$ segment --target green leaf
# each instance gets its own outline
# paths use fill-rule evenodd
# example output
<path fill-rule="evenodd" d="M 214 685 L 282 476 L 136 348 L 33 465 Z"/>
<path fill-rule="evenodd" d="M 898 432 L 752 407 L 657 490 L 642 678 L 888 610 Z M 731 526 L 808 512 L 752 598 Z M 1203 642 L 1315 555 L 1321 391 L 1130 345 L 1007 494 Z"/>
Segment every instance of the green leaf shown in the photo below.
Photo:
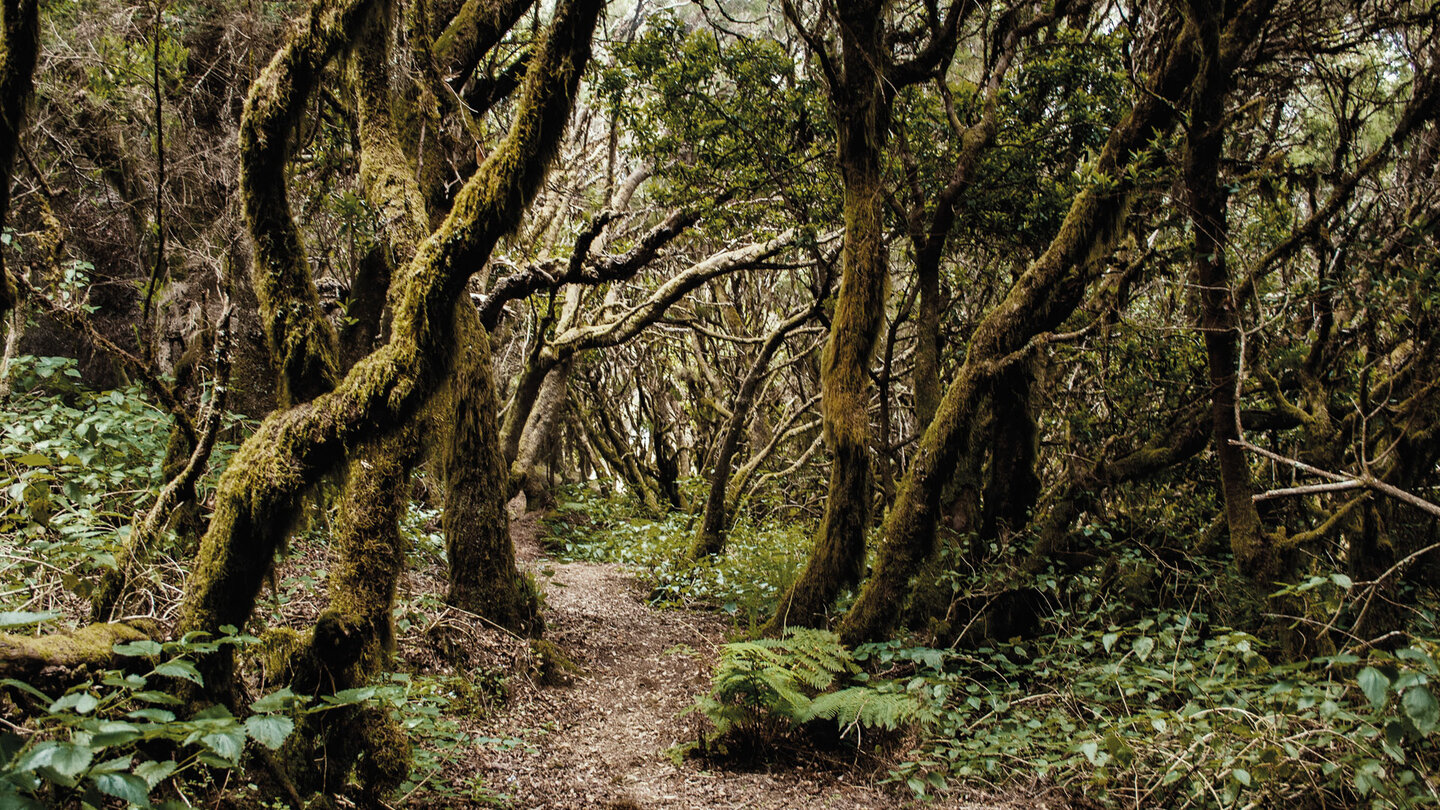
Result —
<path fill-rule="evenodd" d="M 1238 783 L 1248 788 L 1252 785 L 1252 778 L 1249 772 L 1240 768 L 1236 768 L 1232 770 L 1232 775 Z"/>
<path fill-rule="evenodd" d="M 232 730 L 228 730 L 204 735 L 200 742 L 228 763 L 232 765 L 237 762 L 243 749 L 245 737 L 244 733 L 241 729 L 237 728 Z"/>
<path fill-rule="evenodd" d="M 355 704 L 363 702 L 374 696 L 375 692 L 374 687 L 361 687 L 341 691 L 329 696 L 323 696 L 322 700 L 330 706 L 342 706 Z"/>
<path fill-rule="evenodd" d="M 282 715 L 259 715 L 246 718 L 245 727 L 248 735 L 253 739 L 272 750 L 278 749 L 294 729 L 294 723 L 290 718 Z"/>
<path fill-rule="evenodd" d="M 1432 693 L 1425 686 L 1415 686 L 1406 690 L 1402 700 L 1402 705 L 1406 714 L 1422 734 L 1429 734 L 1440 722 L 1440 705 Z"/>
<path fill-rule="evenodd" d="M 149 657 L 159 655 L 163 649 L 159 643 L 151 640 L 142 640 L 137 642 L 116 644 L 113 648 L 113 652 L 122 656 Z"/>
<path fill-rule="evenodd" d="M 160 723 L 166 723 L 174 721 L 175 717 L 174 713 L 166 710 L 153 708 L 146 708 L 131 711 L 126 714 L 126 717 Z"/>
<path fill-rule="evenodd" d="M 20 464 L 32 467 L 44 467 L 51 466 L 52 462 L 50 458 L 44 455 L 36 453 L 29 453 L 16 458 L 15 461 Z"/>
<path fill-rule="evenodd" d="M 57 618 L 62 613 L 52 611 L 40 612 L 18 611 L 0 612 L 0 630 L 34 625 Z"/>
<path fill-rule="evenodd" d="M 1144 660 L 1148 658 L 1155 646 L 1155 642 L 1153 638 L 1147 636 L 1143 636 L 1134 640 L 1132 644 L 1132 649 L 1140 659 Z"/>
<path fill-rule="evenodd" d="M 1343 589 L 1348 590 L 1353 589 L 1353 582 L 1351 578 L 1345 574 L 1341 573 L 1335 573 L 1330 576 L 1332 582 Z"/>
<path fill-rule="evenodd" d="M 1358 684 L 1374 708 L 1380 708 L 1385 704 L 1390 681 L 1383 673 L 1372 667 L 1366 667 L 1357 674 Z"/>
<path fill-rule="evenodd" d="M 288 709 L 296 700 L 294 693 L 288 688 L 283 688 L 257 700 L 251 704 L 251 710 L 257 713 L 269 713 Z"/>
<path fill-rule="evenodd" d="M 1117 633 L 1107 633 L 1102 636 L 1102 645 L 1106 653 L 1110 653 L 1119 636 Z"/>
<path fill-rule="evenodd" d="M 144 778 L 132 774 L 120 773 L 99 774 L 93 778 L 95 785 L 101 792 L 141 807 L 149 807 L 149 792 L 150 786 Z"/>
<path fill-rule="evenodd" d="M 177 763 L 171 759 L 164 761 L 149 761 L 143 762 L 136 766 L 134 770 L 135 774 L 143 778 L 151 789 L 157 786 L 177 769 Z"/>
<path fill-rule="evenodd" d="M 85 770 L 93 759 L 93 753 L 89 747 L 70 743 L 60 743 L 52 749 L 52 754 L 44 765 L 64 777 L 73 779 Z"/>
<path fill-rule="evenodd" d="M 203 678 L 193 664 L 181 658 L 177 658 L 159 665 L 154 669 L 154 673 L 162 676 L 185 679 L 199 685 L 203 685 Z"/>

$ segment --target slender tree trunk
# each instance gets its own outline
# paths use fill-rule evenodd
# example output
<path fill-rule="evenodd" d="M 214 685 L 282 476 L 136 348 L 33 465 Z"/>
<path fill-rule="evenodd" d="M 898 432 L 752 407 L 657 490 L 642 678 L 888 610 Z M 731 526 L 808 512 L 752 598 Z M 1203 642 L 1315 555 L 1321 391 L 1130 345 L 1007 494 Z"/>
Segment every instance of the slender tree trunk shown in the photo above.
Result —
<path fill-rule="evenodd" d="M 1282 572 L 1278 551 L 1264 532 L 1254 503 L 1248 463 L 1243 450 L 1231 442 L 1239 438 L 1236 392 L 1239 366 L 1239 319 L 1230 284 L 1226 258 L 1228 247 L 1227 194 L 1218 177 L 1223 145 L 1225 102 L 1229 95 L 1230 79 L 1219 59 L 1220 12 L 1196 7 L 1192 23 L 1197 29 L 1201 55 L 1196 88 L 1189 110 L 1189 129 L 1183 161 L 1183 172 L 1194 236 L 1192 261 L 1201 304 L 1200 327 L 1204 336 L 1211 391 L 1214 449 L 1219 467 L 1232 553 L 1241 572 L 1268 585 Z"/>
<path fill-rule="evenodd" d="M 769 335 L 749 369 L 731 406 L 731 414 L 722 432 L 714 469 L 710 478 L 707 500 L 697 533 L 690 551 L 691 560 L 720 553 L 724 547 L 724 535 L 731 516 L 726 512 L 726 495 L 731 475 L 731 467 L 739 448 L 757 395 L 766 376 L 771 360 L 788 335 L 815 315 L 817 310 L 813 308 L 786 320 Z"/>
<path fill-rule="evenodd" d="M 1125 170 L 1135 160 L 1144 160 L 1148 143 L 1174 126 L 1175 106 L 1183 97 L 1196 69 L 1193 32 L 1188 26 L 1171 46 L 1147 89 L 1124 119 L 1114 127 L 1096 163 L 1096 174 L 1108 179 L 1085 188 L 1076 197 L 1058 233 L 1044 253 L 1021 275 L 1005 299 L 977 325 L 966 359 L 920 443 L 885 526 L 884 539 L 871 577 L 839 629 L 848 644 L 883 637 L 898 617 L 908 593 L 908 583 L 933 551 L 940 489 L 955 466 L 960 447 L 973 428 L 990 385 L 1014 364 L 1023 361 L 1033 338 L 1058 327 L 1075 310 L 1099 268 L 1093 258 L 1108 252 L 1122 228 L 1133 190 Z"/>

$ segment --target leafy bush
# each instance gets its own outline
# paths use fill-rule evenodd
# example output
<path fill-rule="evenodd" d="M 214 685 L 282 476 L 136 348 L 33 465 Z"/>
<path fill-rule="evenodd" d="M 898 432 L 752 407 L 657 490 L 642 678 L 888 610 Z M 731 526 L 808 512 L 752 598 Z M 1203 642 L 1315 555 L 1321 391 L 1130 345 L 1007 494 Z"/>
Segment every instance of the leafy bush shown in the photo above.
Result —
<path fill-rule="evenodd" d="M 137 659 L 136 671 L 109 670 L 53 699 L 31 685 L 11 679 L 0 681 L 0 686 L 17 701 L 27 701 L 40 710 L 21 733 L 0 732 L 0 805 L 9 808 L 45 808 L 76 801 L 83 807 L 105 807 L 111 796 L 133 806 L 148 807 L 153 793 L 160 789 L 183 799 L 185 780 L 206 779 L 206 768 L 229 770 L 239 765 L 248 740 L 276 750 L 294 729 L 291 712 L 329 709 L 329 705 L 305 710 L 286 689 L 257 700 L 243 721 L 221 705 L 208 707 L 183 720 L 172 710 L 182 702 L 166 686 L 177 679 L 202 684 L 202 677 L 189 659 L 228 646 L 241 646 L 256 641 L 227 627 L 228 635 L 211 641 L 196 633 L 176 642 L 142 641 L 116 645 L 115 653 Z M 173 801 L 160 806 L 188 807 L 188 802 Z"/>

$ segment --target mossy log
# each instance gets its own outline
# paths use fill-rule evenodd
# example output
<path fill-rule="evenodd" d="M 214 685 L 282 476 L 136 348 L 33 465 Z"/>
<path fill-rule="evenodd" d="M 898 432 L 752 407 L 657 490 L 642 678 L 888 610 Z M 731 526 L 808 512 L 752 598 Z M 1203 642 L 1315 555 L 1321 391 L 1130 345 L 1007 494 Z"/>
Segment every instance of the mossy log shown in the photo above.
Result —
<path fill-rule="evenodd" d="M 0 633 L 0 677 L 18 680 L 43 689 L 68 686 L 76 678 L 95 671 L 119 667 L 125 659 L 113 653 L 113 647 L 118 644 L 155 638 L 159 630 L 152 622 L 137 621 L 125 623 L 92 624 L 71 632 L 54 633 L 35 637 Z"/>
<path fill-rule="evenodd" d="M 545 173 L 566 124 L 583 67 L 588 60 L 591 36 L 603 1 L 573 0 L 561 4 L 532 64 L 520 104 L 508 135 L 464 187 L 442 225 L 426 239 L 401 275 L 390 342 L 356 364 L 334 391 L 267 417 L 236 453 L 220 482 L 210 529 L 203 540 L 180 614 L 178 631 L 215 630 L 223 624 L 245 625 L 278 546 L 297 513 L 303 492 L 316 478 L 341 462 L 347 445 L 362 436 L 381 434 L 412 417 L 438 386 L 454 338 L 453 309 L 471 271 L 484 263 L 499 238 L 513 230 Z M 223 692 L 228 686 L 232 661 L 226 652 L 204 661 L 209 687 Z"/>

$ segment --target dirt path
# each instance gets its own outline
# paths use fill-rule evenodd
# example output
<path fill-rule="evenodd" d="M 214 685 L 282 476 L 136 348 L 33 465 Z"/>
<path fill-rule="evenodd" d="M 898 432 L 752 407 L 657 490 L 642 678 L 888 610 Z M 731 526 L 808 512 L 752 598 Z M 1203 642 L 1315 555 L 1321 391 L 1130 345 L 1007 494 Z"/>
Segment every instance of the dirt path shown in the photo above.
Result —
<path fill-rule="evenodd" d="M 673 762 L 666 754 L 673 746 L 697 739 L 699 719 L 681 715 L 707 687 L 716 646 L 724 641 L 726 622 L 710 614 L 650 608 L 638 594 L 634 578 L 617 565 L 583 563 L 553 564 L 537 557 L 532 528 L 517 520 L 517 543 L 524 566 L 548 571 L 546 637 L 561 647 L 583 671 L 559 687 L 524 686 L 488 724 L 492 735 L 521 737 L 528 745 L 491 753 L 483 765 L 488 788 L 509 796 L 515 808 L 687 809 L 692 808 L 832 808 L 836 810 L 903 807 L 903 799 L 855 782 L 860 779 L 823 766 L 772 766 L 771 770 L 746 772 L 716 767 L 701 761 Z"/>

